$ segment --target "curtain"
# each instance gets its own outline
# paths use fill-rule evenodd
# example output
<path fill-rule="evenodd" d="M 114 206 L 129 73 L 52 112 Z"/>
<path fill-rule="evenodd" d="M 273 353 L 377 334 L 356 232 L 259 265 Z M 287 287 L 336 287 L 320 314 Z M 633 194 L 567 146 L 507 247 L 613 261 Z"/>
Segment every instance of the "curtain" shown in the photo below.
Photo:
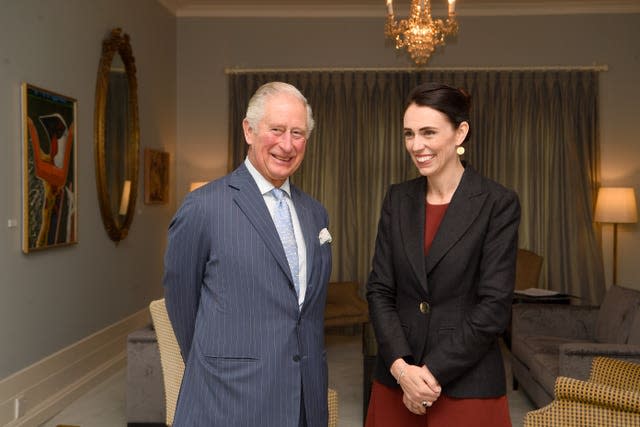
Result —
<path fill-rule="evenodd" d="M 261 84 L 275 80 L 288 82 L 299 88 L 313 108 L 316 127 L 308 143 L 304 162 L 291 181 L 322 202 L 329 212 L 334 264 L 331 280 L 355 280 L 364 285 L 369 272 L 382 200 L 389 184 L 417 177 L 417 172 L 405 150 L 402 135 L 404 104 L 410 90 L 421 82 L 438 81 L 462 88 L 472 95 L 471 138 L 466 145 L 465 159 L 484 175 L 514 189 L 519 194 L 522 208 L 519 245 L 544 256 L 541 286 L 580 297 L 583 303 L 599 303 L 605 290 L 602 260 L 592 215 L 599 178 L 598 72 L 594 70 L 506 71 L 497 70 L 469 71 L 350 70 L 323 71 L 236 72 L 229 74 L 229 170 L 236 168 L 245 159 L 246 149 L 241 124 L 250 97 Z"/>

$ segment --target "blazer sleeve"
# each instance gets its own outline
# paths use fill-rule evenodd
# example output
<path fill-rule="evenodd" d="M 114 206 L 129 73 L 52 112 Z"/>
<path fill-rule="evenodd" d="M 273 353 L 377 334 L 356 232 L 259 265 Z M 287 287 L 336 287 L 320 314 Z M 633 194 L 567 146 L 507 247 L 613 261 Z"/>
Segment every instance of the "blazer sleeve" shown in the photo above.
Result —
<path fill-rule="evenodd" d="M 202 206 L 198 205 L 198 200 L 193 193 L 187 197 L 171 222 L 169 227 L 167 248 L 164 260 L 164 272 L 163 283 L 165 291 L 165 301 L 167 309 L 183 358 L 186 364 L 193 339 L 200 297 L 200 292 L 209 251 L 208 239 L 209 233 L 205 232 L 205 216 Z"/>
<path fill-rule="evenodd" d="M 520 219 L 520 204 L 516 193 L 510 190 L 504 189 L 497 194 L 496 201 L 493 205 L 482 249 L 479 266 L 475 279 L 477 283 L 475 302 L 464 316 L 461 327 L 447 339 L 441 341 L 428 352 L 423 361 L 442 385 L 444 385 L 457 378 L 484 357 L 490 346 L 494 344 L 496 337 L 504 331 L 509 320 L 515 277 L 515 265 L 518 241 L 518 231 Z"/>
<path fill-rule="evenodd" d="M 394 271 L 392 248 L 392 204 L 393 185 L 388 190 L 383 202 L 378 228 L 372 265 L 372 269 L 367 284 L 367 298 L 369 306 L 370 316 L 377 340 L 378 351 L 388 367 L 399 358 L 411 358 L 412 354 L 410 346 L 404 333 L 398 313 L 396 299 L 396 275 Z"/>

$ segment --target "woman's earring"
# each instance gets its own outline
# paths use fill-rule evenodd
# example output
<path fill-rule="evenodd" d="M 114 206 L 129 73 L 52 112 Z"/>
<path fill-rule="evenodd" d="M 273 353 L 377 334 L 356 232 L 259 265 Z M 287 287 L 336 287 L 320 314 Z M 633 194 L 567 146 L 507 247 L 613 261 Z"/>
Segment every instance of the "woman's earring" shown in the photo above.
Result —
<path fill-rule="evenodd" d="M 460 156 L 461 156 L 465 153 L 465 149 L 464 147 L 460 145 L 461 146 L 457 146 L 456 151 L 456 153 Z"/>

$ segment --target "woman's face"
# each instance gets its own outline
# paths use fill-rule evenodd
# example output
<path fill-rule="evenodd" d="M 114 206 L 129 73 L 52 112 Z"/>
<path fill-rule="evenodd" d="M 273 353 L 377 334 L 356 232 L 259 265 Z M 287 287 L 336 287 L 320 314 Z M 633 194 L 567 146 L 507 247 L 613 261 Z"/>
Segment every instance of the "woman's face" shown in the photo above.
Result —
<path fill-rule="evenodd" d="M 404 127 L 403 134 L 406 148 L 421 175 L 426 176 L 435 176 L 453 168 L 460 161 L 455 149 L 464 141 L 469 127 L 467 122 L 462 122 L 456 130 L 445 114 L 433 108 L 411 104 L 404 113 Z"/>

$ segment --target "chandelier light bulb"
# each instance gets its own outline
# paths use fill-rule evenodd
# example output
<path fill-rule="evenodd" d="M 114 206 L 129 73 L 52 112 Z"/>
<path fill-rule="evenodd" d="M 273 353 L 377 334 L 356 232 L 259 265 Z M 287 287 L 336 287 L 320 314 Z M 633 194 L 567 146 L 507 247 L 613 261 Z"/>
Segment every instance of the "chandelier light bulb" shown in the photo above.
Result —
<path fill-rule="evenodd" d="M 387 11 L 388 15 L 393 15 L 393 7 L 392 0 L 386 0 Z"/>

